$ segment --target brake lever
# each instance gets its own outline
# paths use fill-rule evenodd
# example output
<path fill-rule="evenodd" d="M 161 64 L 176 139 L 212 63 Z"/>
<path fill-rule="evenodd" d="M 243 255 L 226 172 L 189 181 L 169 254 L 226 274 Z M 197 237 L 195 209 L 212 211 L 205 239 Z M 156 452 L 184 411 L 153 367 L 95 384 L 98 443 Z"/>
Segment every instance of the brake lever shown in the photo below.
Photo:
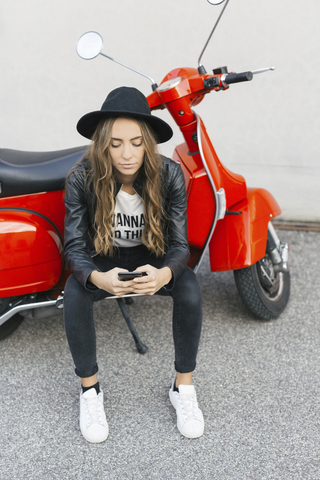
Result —
<path fill-rule="evenodd" d="M 271 70 L 271 71 L 275 70 L 275 66 L 270 66 L 272 67 L 267 67 L 251 71 L 253 75 L 257 74 L 264 73 Z"/>

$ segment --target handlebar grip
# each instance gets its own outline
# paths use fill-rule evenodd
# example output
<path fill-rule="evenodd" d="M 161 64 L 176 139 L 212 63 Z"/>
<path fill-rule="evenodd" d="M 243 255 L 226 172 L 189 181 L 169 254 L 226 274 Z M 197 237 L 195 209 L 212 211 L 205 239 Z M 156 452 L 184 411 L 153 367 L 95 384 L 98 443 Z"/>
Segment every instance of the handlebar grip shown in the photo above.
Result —
<path fill-rule="evenodd" d="M 253 79 L 253 74 L 251 71 L 247 71 L 247 72 L 238 73 L 234 73 L 228 74 L 225 76 L 224 83 L 229 84 L 237 83 L 241 82 L 250 81 Z"/>

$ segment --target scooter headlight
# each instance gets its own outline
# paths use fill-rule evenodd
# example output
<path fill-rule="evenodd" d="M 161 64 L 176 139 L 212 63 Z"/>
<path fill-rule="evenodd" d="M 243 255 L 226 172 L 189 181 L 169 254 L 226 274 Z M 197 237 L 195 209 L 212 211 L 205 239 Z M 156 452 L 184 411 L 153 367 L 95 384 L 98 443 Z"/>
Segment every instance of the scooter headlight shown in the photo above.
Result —
<path fill-rule="evenodd" d="M 159 92 L 163 92 L 175 87 L 182 81 L 182 77 L 177 77 L 172 79 L 171 79 L 161 84 L 157 89 Z"/>

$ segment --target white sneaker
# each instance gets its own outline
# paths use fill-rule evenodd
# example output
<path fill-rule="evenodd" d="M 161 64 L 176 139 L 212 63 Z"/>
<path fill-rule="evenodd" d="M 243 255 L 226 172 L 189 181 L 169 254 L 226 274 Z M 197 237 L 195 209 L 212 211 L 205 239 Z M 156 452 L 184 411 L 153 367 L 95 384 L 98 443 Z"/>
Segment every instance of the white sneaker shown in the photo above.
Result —
<path fill-rule="evenodd" d="M 195 389 L 193 385 L 179 385 L 179 392 L 174 391 L 174 380 L 169 392 L 169 396 L 171 403 L 175 409 L 177 414 L 177 427 L 181 434 L 188 438 L 198 438 L 204 433 L 204 421 L 202 413 L 198 406 Z"/>
<path fill-rule="evenodd" d="M 93 443 L 99 443 L 104 441 L 107 439 L 109 431 L 103 404 L 103 393 L 101 389 L 98 395 L 95 388 L 91 388 L 84 393 L 80 392 L 80 429 L 82 434 L 87 441 Z"/>

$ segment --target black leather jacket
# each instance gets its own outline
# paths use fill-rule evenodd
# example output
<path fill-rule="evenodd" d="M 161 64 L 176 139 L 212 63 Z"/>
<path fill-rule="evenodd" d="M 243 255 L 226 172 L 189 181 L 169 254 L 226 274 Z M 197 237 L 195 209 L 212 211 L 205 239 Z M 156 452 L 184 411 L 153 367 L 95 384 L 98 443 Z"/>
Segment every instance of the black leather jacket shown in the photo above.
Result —
<path fill-rule="evenodd" d="M 70 174 L 66 187 L 65 200 L 66 215 L 65 220 L 65 228 L 64 245 L 65 257 L 68 268 L 72 271 L 79 282 L 87 289 L 91 290 L 96 288 L 87 280 L 90 274 L 97 269 L 92 259 L 96 254 L 93 244 L 94 232 L 94 213 L 95 197 L 85 192 L 86 170 L 84 164 L 80 164 L 79 168 Z M 167 247 L 163 266 L 168 266 L 173 273 L 173 280 L 170 284 L 170 288 L 186 267 L 188 263 L 190 255 L 187 237 L 186 197 L 184 176 L 180 165 L 161 155 L 162 161 L 161 177 L 162 191 L 162 199 L 167 219 L 164 219 L 164 234 Z M 141 177 L 137 176 L 133 186 L 136 192 L 141 196 L 143 186 Z M 121 183 L 116 184 L 116 195 L 121 187 Z"/>

